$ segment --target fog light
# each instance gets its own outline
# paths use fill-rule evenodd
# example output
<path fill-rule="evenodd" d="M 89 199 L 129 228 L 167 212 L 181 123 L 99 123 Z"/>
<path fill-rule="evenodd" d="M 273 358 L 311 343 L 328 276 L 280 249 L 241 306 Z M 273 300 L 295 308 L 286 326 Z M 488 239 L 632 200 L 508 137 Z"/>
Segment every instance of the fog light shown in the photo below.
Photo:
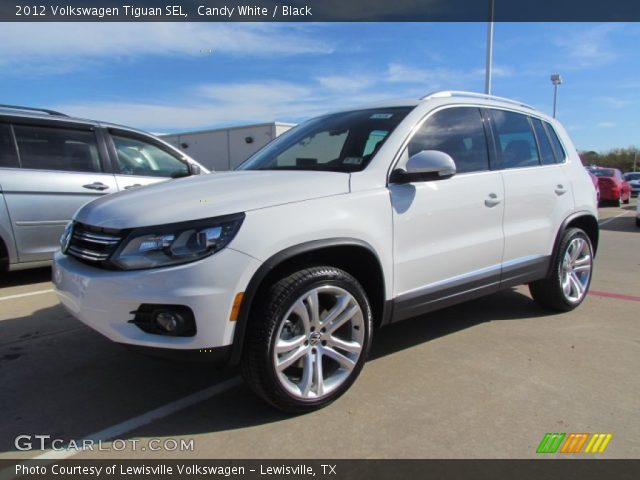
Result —
<path fill-rule="evenodd" d="M 196 325 L 193 312 L 189 307 L 181 305 L 165 305 L 143 304 L 136 310 L 130 313 L 135 316 L 129 322 L 134 324 L 143 331 L 154 334 L 163 335 L 185 337 L 196 335 Z"/>
<path fill-rule="evenodd" d="M 156 315 L 156 323 L 163 329 L 167 332 L 173 332 L 177 329 L 178 325 L 185 321 L 179 315 L 168 312 L 161 312 Z"/>

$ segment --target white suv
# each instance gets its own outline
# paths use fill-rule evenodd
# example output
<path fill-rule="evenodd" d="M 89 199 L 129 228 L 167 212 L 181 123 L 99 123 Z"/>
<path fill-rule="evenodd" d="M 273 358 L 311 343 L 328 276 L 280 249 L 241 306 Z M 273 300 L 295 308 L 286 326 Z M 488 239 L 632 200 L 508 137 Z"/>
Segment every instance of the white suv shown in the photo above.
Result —
<path fill-rule="evenodd" d="M 461 92 L 441 92 L 416 100 L 388 103 L 321 116 L 290 130 L 251 157 L 237 171 L 187 178 L 100 198 L 81 208 L 62 239 L 62 251 L 56 255 L 53 275 L 59 299 L 80 320 L 116 342 L 153 352 L 182 353 L 241 365 L 244 378 L 261 397 L 282 410 L 300 412 L 324 406 L 344 393 L 362 370 L 375 328 L 519 284 L 528 284 L 536 302 L 561 312 L 573 309 L 583 301 L 589 287 L 598 236 L 596 192 L 565 130 L 554 120 L 526 105 L 500 98 Z"/>

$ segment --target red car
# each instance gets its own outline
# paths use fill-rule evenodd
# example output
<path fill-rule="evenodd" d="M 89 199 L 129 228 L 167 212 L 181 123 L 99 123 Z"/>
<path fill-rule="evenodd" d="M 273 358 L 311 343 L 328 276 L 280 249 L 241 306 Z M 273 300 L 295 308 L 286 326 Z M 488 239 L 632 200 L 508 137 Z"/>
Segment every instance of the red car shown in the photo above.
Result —
<path fill-rule="evenodd" d="M 590 170 L 586 170 L 589 175 L 596 191 L 598 205 L 600 202 L 600 191 L 598 179 Z"/>
<path fill-rule="evenodd" d="M 600 191 L 600 198 L 602 202 L 606 202 L 613 203 L 618 205 L 624 203 L 628 204 L 631 196 L 629 183 L 625 181 L 620 170 L 612 168 L 599 168 L 591 170 L 591 173 L 597 177 Z"/>

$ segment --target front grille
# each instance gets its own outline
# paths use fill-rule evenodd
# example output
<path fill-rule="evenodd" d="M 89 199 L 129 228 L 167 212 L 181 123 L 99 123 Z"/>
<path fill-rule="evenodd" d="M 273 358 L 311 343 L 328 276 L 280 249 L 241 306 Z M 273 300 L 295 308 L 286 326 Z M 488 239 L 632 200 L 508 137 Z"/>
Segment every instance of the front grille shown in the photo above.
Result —
<path fill-rule="evenodd" d="M 66 252 L 68 255 L 72 256 L 85 263 L 90 264 L 95 266 L 106 267 L 110 256 L 116 251 L 124 237 L 124 232 L 118 230 L 95 227 L 79 223 L 75 223 L 73 229 L 73 234 Z"/>

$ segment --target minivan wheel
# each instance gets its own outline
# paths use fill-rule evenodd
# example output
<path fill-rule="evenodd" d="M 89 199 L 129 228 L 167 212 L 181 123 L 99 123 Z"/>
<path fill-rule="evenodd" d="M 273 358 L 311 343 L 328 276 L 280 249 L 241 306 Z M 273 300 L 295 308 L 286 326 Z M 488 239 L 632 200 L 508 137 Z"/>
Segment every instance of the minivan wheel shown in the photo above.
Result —
<path fill-rule="evenodd" d="M 365 291 L 354 277 L 339 268 L 325 266 L 304 269 L 279 280 L 267 289 L 251 316 L 242 362 L 242 374 L 249 386 L 260 396 L 278 409 L 292 413 L 303 413 L 326 406 L 344 393 L 357 378 L 367 357 L 372 335 L 372 313 Z"/>
<path fill-rule="evenodd" d="M 560 311 L 570 311 L 580 305 L 586 296 L 591 282 L 593 262 L 593 249 L 591 241 L 584 231 L 578 228 L 570 228 L 564 234 L 560 243 L 551 277 L 528 284 L 532 296 L 536 302 L 545 307 Z"/>

